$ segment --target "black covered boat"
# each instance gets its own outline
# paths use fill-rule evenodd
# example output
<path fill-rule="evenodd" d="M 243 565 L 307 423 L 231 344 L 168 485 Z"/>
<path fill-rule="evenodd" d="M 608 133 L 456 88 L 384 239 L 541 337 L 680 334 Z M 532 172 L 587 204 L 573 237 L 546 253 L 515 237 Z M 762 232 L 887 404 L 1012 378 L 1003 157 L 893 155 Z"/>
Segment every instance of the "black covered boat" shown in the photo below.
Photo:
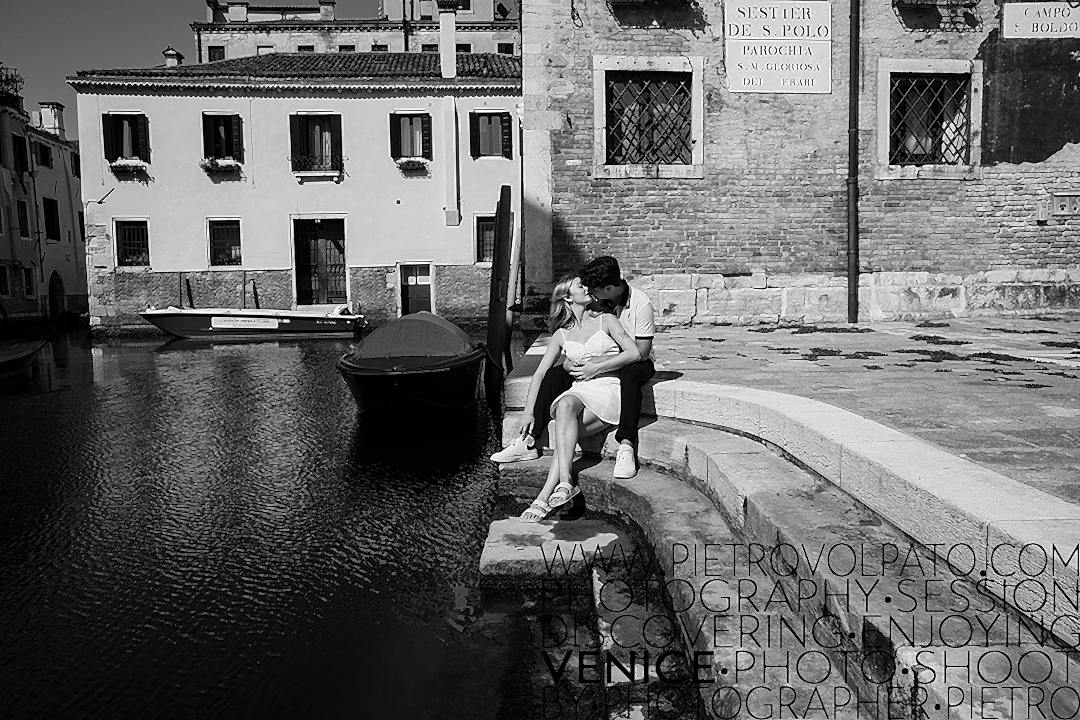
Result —
<path fill-rule="evenodd" d="M 486 355 L 484 347 L 477 344 L 458 326 L 429 312 L 424 311 L 404 316 L 370 333 L 355 350 L 342 356 L 337 365 L 355 400 L 359 411 L 364 412 L 380 406 L 395 408 L 405 405 L 440 410 L 465 410 L 477 402 L 481 371 Z"/>

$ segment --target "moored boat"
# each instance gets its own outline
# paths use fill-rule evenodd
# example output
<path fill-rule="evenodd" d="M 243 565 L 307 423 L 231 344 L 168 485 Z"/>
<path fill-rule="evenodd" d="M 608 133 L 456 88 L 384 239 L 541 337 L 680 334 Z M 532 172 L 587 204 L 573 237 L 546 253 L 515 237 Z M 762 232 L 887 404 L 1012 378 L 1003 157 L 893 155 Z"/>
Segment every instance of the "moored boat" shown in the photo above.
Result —
<path fill-rule="evenodd" d="M 261 309 L 207 308 L 185 308 L 169 307 L 162 309 L 151 308 L 141 313 L 141 317 L 165 332 L 180 338 L 259 338 L 276 339 L 296 337 L 346 336 L 355 335 L 364 326 L 364 316 L 338 311 Z"/>
<path fill-rule="evenodd" d="M 12 340 L 0 341 L 0 378 L 12 377 L 23 373 L 32 363 L 47 341 L 42 339 L 36 340 Z"/>
<path fill-rule="evenodd" d="M 475 405 L 479 394 L 481 371 L 486 355 L 484 347 L 475 343 L 462 329 L 447 320 L 425 311 L 404 316 L 377 329 L 367 336 L 355 350 L 342 356 L 336 364 L 356 402 L 359 412 L 364 412 L 380 407 L 399 407 L 405 405 L 438 410 L 464 410 Z"/>

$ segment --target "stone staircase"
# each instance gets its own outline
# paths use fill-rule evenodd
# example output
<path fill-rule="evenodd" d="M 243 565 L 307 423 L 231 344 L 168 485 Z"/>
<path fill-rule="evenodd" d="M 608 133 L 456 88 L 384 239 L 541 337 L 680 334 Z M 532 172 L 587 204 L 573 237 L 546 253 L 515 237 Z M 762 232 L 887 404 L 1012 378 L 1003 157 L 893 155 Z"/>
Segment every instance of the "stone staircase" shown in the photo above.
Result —
<path fill-rule="evenodd" d="M 957 574 L 934 555 L 848 495 L 756 441 L 677 421 L 657 420 L 642 427 L 639 454 L 645 466 L 633 480 L 613 480 L 610 463 L 587 457 L 576 462 L 587 505 L 636 525 L 655 554 L 692 666 L 695 652 L 708 659 L 707 683 L 698 688 L 707 717 L 1013 718 L 1041 711 L 1048 717 L 1072 718 L 1077 712 L 1080 662 L 1036 627 L 1025 628 L 1023 616 L 978 590 L 976 580 Z M 548 459 L 502 466 L 502 490 L 508 494 L 528 498 L 544 480 Z M 558 520 L 550 532 L 571 532 L 575 521 Z"/>

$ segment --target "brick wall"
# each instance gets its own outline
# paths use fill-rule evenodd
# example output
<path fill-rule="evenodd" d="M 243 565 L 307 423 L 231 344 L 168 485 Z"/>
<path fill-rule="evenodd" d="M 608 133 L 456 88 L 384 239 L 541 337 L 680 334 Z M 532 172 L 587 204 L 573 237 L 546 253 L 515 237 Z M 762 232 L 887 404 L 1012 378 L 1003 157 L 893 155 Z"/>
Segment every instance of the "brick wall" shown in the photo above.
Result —
<path fill-rule="evenodd" d="M 843 320 L 846 316 L 846 189 L 848 92 L 848 4 L 832 3 L 831 94 L 734 94 L 727 89 L 722 2 L 706 0 L 673 9 L 614 10 L 606 3 L 578 4 L 571 13 L 562 3 L 540 0 L 524 7 L 523 37 L 543 40 L 523 48 L 526 149 L 550 143 L 550 193 L 532 198 L 533 207 L 550 206 L 551 277 L 528 276 L 533 304 L 542 304 L 547 282 L 599 254 L 615 254 L 626 272 L 664 297 L 662 310 L 670 323 L 771 320 Z M 1080 190 L 1080 130 L 1064 118 L 1080 116 L 1080 94 L 1074 61 L 1080 41 L 1041 41 L 1027 48 L 1022 73 L 1013 46 L 997 37 L 996 5 L 964 9 L 963 32 L 916 28 L 886 0 L 863 3 L 862 60 L 859 82 L 861 305 L 866 319 L 1016 311 L 1037 307 L 1075 307 L 1080 269 L 1080 217 L 1051 217 L 1044 225 L 1036 222 L 1036 207 L 1057 191 Z M 702 179 L 623 179 L 596 177 L 593 166 L 593 57 L 598 56 L 704 56 L 704 170 Z M 981 165 L 954 178 L 907 176 L 887 179 L 878 157 L 878 58 L 983 60 L 985 75 L 975 99 L 984 118 L 972 137 L 986 157 Z M 1034 86 L 1055 89 L 1042 122 L 1058 129 L 1056 143 L 1043 140 L 1009 164 L 1004 149 L 1038 136 L 1038 117 L 1027 118 L 1030 132 L 1016 133 L 1015 93 Z M 525 232 L 530 244 L 546 242 L 544 222 L 530 222 Z"/>

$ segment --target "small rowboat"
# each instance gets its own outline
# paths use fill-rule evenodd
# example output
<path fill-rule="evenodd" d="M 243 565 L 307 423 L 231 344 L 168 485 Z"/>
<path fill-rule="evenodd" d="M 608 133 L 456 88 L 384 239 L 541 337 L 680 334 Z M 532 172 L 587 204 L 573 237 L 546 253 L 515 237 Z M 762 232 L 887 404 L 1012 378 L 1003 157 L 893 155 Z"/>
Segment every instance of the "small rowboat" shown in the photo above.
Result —
<path fill-rule="evenodd" d="M 311 310 L 249 309 L 219 308 L 185 308 L 169 307 L 162 309 L 152 308 L 140 313 L 141 317 L 165 332 L 180 338 L 254 338 L 277 339 L 302 337 L 353 336 L 364 326 L 364 315 Z"/>
<path fill-rule="evenodd" d="M 456 411 L 465 410 L 475 405 L 479 395 L 481 371 L 487 354 L 484 347 L 473 342 L 466 332 L 451 322 L 427 312 L 423 311 L 402 317 L 373 331 L 355 350 L 342 356 L 337 365 L 361 413 L 377 408 L 399 409 L 403 406 L 424 408 L 439 411 Z"/>
<path fill-rule="evenodd" d="M 14 377 L 22 373 L 31 365 L 35 358 L 47 342 L 46 340 L 9 340 L 0 342 L 0 378 Z"/>

